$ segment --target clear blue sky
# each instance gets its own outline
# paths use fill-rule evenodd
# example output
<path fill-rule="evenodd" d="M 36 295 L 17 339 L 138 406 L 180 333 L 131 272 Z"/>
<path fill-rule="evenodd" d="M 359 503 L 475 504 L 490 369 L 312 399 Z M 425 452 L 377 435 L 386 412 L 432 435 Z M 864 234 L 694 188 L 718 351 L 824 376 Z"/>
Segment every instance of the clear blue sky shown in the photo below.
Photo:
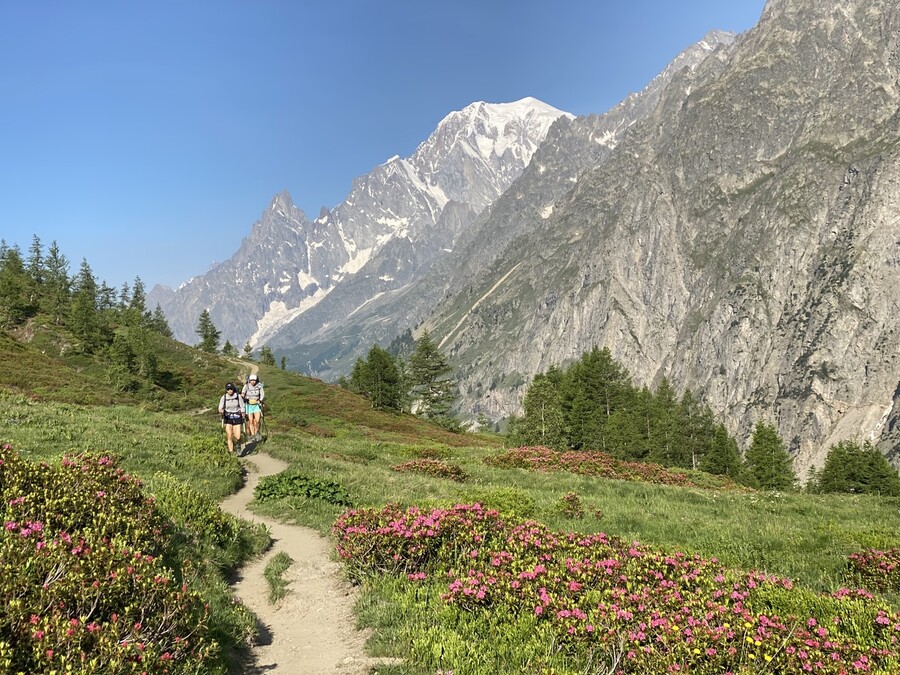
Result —
<path fill-rule="evenodd" d="M 758 22 L 765 0 L 445 0 L 154 0 L 150 2 L 79 0 L 0 0 L 0 237 L 26 251 L 36 233 L 46 246 L 55 239 L 75 270 L 86 257 L 97 277 L 117 287 L 139 275 L 149 288 L 156 283 L 177 284 L 232 255 L 276 192 L 287 189 L 310 218 L 345 198 L 352 180 L 394 155 L 409 156 L 446 114 L 476 101 L 509 102 L 530 95 L 573 114 L 603 113 L 630 93 L 641 89 L 679 53 L 713 28 L 742 32 Z"/>

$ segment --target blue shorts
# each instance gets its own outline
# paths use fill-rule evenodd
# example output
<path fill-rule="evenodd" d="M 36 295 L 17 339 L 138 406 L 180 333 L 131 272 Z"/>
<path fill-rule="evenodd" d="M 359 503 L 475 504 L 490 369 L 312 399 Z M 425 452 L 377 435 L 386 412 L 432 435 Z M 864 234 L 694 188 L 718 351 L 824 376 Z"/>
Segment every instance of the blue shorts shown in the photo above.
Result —
<path fill-rule="evenodd" d="M 245 410 L 247 414 L 257 413 L 261 413 L 261 406 L 258 404 L 251 404 L 247 403 L 245 406 Z"/>

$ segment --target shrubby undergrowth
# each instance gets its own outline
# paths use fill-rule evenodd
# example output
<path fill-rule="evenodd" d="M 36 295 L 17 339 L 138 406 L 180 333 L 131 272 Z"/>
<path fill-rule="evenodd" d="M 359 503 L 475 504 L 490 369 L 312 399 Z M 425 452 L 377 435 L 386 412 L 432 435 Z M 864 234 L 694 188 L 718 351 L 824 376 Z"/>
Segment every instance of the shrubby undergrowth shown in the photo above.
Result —
<path fill-rule="evenodd" d="M 0 449 L 0 493 L 3 528 L 0 532 L 0 602 L 6 609 L 0 616 L 0 672 L 159 673 L 208 673 L 224 671 L 225 657 L 219 637 L 228 637 L 228 622 L 253 626 L 247 610 L 244 620 L 214 615 L 196 586 L 201 585 L 199 570 L 179 556 L 175 542 L 183 528 L 167 518 L 155 500 L 144 493 L 141 482 L 118 467 L 116 457 L 94 453 L 64 456 L 59 464 L 37 463 L 21 457 L 7 445 Z M 184 492 L 182 514 L 197 511 Z M 221 523 L 207 523 L 218 530 Z"/>
<path fill-rule="evenodd" d="M 586 536 L 571 532 L 555 532 L 536 522 L 505 518 L 476 504 L 426 511 L 394 505 L 346 512 L 333 526 L 339 553 L 355 578 L 376 580 L 383 574 L 421 587 L 421 597 L 431 597 L 437 588 L 446 610 L 432 610 L 431 618 L 442 616 L 444 623 L 433 630 L 422 626 L 410 643 L 411 657 L 421 665 L 463 673 L 499 672 L 496 664 L 506 662 L 537 672 L 744 674 L 749 673 L 900 673 L 900 617 L 868 592 L 845 589 L 828 596 L 797 587 L 789 579 L 726 568 L 716 560 L 630 543 L 602 533 Z M 499 657 L 480 669 L 476 661 L 451 649 L 456 635 L 469 654 L 481 648 Z M 490 644 L 472 644 L 473 639 L 490 640 Z"/>
<path fill-rule="evenodd" d="M 695 472 L 695 477 L 681 471 L 674 471 L 655 464 L 618 460 L 606 453 L 595 451 L 558 451 L 544 446 L 533 446 L 510 449 L 498 454 L 487 457 L 484 463 L 501 468 L 520 468 L 538 471 L 559 471 L 563 470 L 578 474 L 613 479 L 686 487 L 703 487 L 719 489 L 748 490 L 725 477 Z"/>

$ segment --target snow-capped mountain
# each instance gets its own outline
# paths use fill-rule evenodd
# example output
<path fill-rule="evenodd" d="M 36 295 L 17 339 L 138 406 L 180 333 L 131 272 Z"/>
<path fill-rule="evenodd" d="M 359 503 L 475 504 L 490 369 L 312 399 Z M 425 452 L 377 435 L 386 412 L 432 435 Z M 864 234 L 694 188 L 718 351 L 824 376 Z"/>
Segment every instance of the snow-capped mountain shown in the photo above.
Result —
<path fill-rule="evenodd" d="M 630 95 L 604 114 L 562 119 L 554 124 L 518 178 L 458 236 L 451 250 L 442 250 L 428 271 L 414 283 L 381 293 L 370 293 L 364 306 L 348 304 L 348 313 L 331 320 L 316 308 L 301 315 L 266 341 L 278 354 L 287 356 L 292 367 L 329 380 L 347 373 L 355 360 L 374 343 L 387 345 L 393 338 L 423 321 L 444 298 L 452 297 L 486 269 L 514 239 L 538 228 L 554 211 L 556 203 L 577 181 L 580 174 L 602 163 L 637 123 L 652 113 L 665 89 L 673 78 L 695 70 L 712 56 L 725 50 L 734 42 L 735 34 L 712 30 L 702 40 L 683 51 L 641 91 Z M 360 275 L 353 284 L 377 284 L 377 280 Z"/>
<path fill-rule="evenodd" d="M 313 221 L 294 205 L 288 192 L 278 193 L 231 258 L 174 290 L 157 286 L 149 294 L 148 303 L 161 305 L 177 338 L 190 343 L 196 341 L 195 329 L 200 312 L 206 308 L 225 340 L 240 348 L 246 342 L 258 346 L 292 320 L 316 307 L 322 324 L 345 316 L 369 301 L 419 278 L 439 254 L 452 247 L 457 237 L 487 205 L 494 201 L 520 174 L 556 119 L 572 116 L 530 97 L 506 104 L 475 103 L 444 118 L 433 133 L 407 158 L 394 157 L 353 182 L 348 198 L 331 210 L 325 210 Z"/>

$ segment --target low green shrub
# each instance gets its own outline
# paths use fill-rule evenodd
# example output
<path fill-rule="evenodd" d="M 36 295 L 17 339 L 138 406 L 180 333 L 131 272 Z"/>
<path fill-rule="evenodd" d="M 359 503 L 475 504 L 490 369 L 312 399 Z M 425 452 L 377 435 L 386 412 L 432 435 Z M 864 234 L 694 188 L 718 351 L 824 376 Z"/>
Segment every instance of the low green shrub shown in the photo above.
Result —
<path fill-rule="evenodd" d="M 392 470 L 401 473 L 414 473 L 461 482 L 465 481 L 470 477 L 463 469 L 457 465 L 434 459 L 417 459 L 397 465 L 391 467 Z"/>
<path fill-rule="evenodd" d="M 497 510 L 501 515 L 522 518 L 531 518 L 537 513 L 537 507 L 535 499 L 526 491 L 513 487 L 500 487 L 491 489 L 468 491 L 464 496 L 464 501 L 482 504 L 485 508 Z"/>
<path fill-rule="evenodd" d="M 255 488 L 254 497 L 260 502 L 290 497 L 303 497 L 322 500 L 337 506 L 353 506 L 352 502 L 349 494 L 343 486 L 330 480 L 313 478 L 303 473 L 298 469 L 288 469 L 275 475 L 262 478 Z"/>
<path fill-rule="evenodd" d="M 579 495 L 575 492 L 568 492 L 560 497 L 557 503 L 557 509 L 562 516 L 569 519 L 581 519 L 585 514 L 585 508 Z"/>
<path fill-rule="evenodd" d="M 221 510 L 213 499 L 167 473 L 159 472 L 152 477 L 151 486 L 161 512 L 180 528 L 192 546 L 202 548 L 211 545 L 219 550 L 209 555 L 226 568 L 232 567 L 268 546 L 270 539 L 265 525 L 241 520 Z"/>

